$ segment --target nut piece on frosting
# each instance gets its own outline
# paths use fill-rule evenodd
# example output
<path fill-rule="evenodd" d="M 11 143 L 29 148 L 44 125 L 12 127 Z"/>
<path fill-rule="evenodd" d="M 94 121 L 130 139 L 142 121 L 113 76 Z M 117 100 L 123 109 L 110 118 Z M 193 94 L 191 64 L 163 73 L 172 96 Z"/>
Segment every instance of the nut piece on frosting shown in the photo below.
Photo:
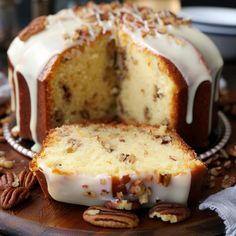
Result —
<path fill-rule="evenodd" d="M 45 16 L 41 16 L 35 19 L 25 28 L 19 33 L 19 37 L 22 41 L 26 41 L 32 36 L 44 30 L 47 24 L 47 17 Z"/>
<path fill-rule="evenodd" d="M 185 206 L 181 204 L 172 203 L 158 202 L 154 207 L 149 210 L 149 216 L 150 218 L 154 218 L 156 216 L 157 218 L 161 218 L 162 221 L 168 221 L 171 223 L 177 223 L 181 221 L 185 220 L 190 217 L 190 210 Z"/>
<path fill-rule="evenodd" d="M 108 201 L 104 204 L 105 206 L 106 207 L 112 209 L 129 210 L 135 210 L 141 208 L 141 204 L 140 203 L 136 201 L 131 201 L 133 202 L 126 200 L 122 200 L 118 199 L 113 201 Z"/>

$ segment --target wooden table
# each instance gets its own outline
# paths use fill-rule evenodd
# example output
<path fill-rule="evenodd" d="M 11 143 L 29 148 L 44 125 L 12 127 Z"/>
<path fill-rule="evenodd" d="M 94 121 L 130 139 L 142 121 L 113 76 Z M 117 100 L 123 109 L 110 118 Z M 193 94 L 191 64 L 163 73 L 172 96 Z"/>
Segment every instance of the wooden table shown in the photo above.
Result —
<path fill-rule="evenodd" d="M 138 228 L 130 230 L 117 230 L 105 229 L 92 226 L 82 220 L 82 214 L 86 207 L 68 204 L 65 204 L 44 198 L 39 186 L 38 188 L 34 190 L 30 199 L 12 210 L 6 211 L 0 209 L 0 233 L 8 235 L 56 235 L 91 235 L 95 234 L 118 235 L 182 235 L 180 236 L 187 235 L 220 235 L 224 233 L 224 226 L 221 220 L 214 212 L 206 211 L 199 211 L 196 205 L 192 210 L 192 214 L 190 219 L 181 223 L 175 224 L 171 224 L 148 218 L 144 209 L 140 214 L 139 212 L 141 223 Z M 29 159 L 16 152 L 6 143 L 0 143 L 0 150 L 6 151 L 7 158 L 16 161 L 14 170 L 17 174 L 23 167 L 28 165 Z M 236 88 L 236 79 L 233 78 L 236 76 L 236 62 L 231 62 L 226 64 L 225 69 L 223 74 L 228 81 L 231 87 Z M 231 121 L 233 132 L 230 142 L 236 142 L 236 120 L 232 116 L 230 120 Z M 220 190 L 220 184 L 221 179 L 219 177 L 217 187 L 213 189 L 205 189 L 203 198 L 213 193 Z M 229 174 L 236 176 L 236 164 L 229 170 Z"/>

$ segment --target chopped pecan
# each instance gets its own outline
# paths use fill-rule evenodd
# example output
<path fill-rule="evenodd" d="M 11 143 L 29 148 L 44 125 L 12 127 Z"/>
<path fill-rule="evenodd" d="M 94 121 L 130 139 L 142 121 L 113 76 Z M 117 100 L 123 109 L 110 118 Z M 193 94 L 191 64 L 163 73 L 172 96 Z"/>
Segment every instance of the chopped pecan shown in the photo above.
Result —
<path fill-rule="evenodd" d="M 209 169 L 209 173 L 214 176 L 218 176 L 218 175 L 222 174 L 223 169 L 221 169 L 223 168 L 219 166 L 217 167 L 216 167 Z"/>
<path fill-rule="evenodd" d="M 222 188 L 228 188 L 234 186 L 236 184 L 236 180 L 234 176 L 230 176 L 226 175 L 223 179 L 221 185 Z"/>
<path fill-rule="evenodd" d="M 120 156 L 119 161 L 126 163 L 132 164 L 135 163 L 136 160 L 136 156 L 133 154 L 129 154 L 121 153 Z"/>
<path fill-rule="evenodd" d="M 138 179 L 139 180 L 136 180 L 130 185 L 129 192 L 130 193 L 136 196 L 139 196 L 145 193 L 146 189 L 145 185 L 144 185 L 143 181 Z"/>
<path fill-rule="evenodd" d="M 0 155 L 1 159 L 3 157 L 5 157 L 5 152 L 4 151 L 0 151 Z"/>
<path fill-rule="evenodd" d="M 101 145 L 108 153 L 112 153 L 115 149 L 108 141 L 102 140 L 100 136 L 96 135 L 98 136 L 96 136 L 97 140 Z"/>
<path fill-rule="evenodd" d="M 222 157 L 228 159 L 229 157 L 228 153 L 223 149 L 220 149 L 219 151 Z"/>
<path fill-rule="evenodd" d="M 171 136 L 167 135 L 163 135 L 162 137 L 161 135 L 161 144 L 167 144 L 171 143 L 172 139 Z"/>
<path fill-rule="evenodd" d="M 76 151 L 81 145 L 82 143 L 81 144 L 80 140 L 73 138 L 69 138 L 67 142 L 68 146 L 66 148 L 66 152 L 68 153 L 72 153 Z"/>
<path fill-rule="evenodd" d="M 158 99 L 163 97 L 163 95 L 160 91 L 160 89 L 156 86 L 158 85 L 154 85 L 153 90 L 153 101 L 156 102 L 157 100 Z"/>
<path fill-rule="evenodd" d="M 236 144 L 229 144 L 226 148 L 226 152 L 231 156 L 236 157 Z"/>
<path fill-rule="evenodd" d="M 184 220 L 190 217 L 190 210 L 185 206 L 181 204 L 173 203 L 158 202 L 154 207 L 149 210 L 149 217 L 152 218 L 156 217 L 161 218 L 162 221 L 170 221 L 170 223 L 176 223 Z"/>
<path fill-rule="evenodd" d="M 146 121 L 150 121 L 151 119 L 151 114 L 149 108 L 146 106 L 144 109 L 144 117 Z"/>
<path fill-rule="evenodd" d="M 105 207 L 97 206 L 92 206 L 87 209 L 83 214 L 83 219 L 87 222 L 94 225 L 102 227 L 117 228 L 133 228 L 137 226 L 139 222 L 139 221 L 138 217 L 134 214 L 129 212 L 125 212 L 120 210 L 109 209 Z"/>
<path fill-rule="evenodd" d="M 156 182 L 162 184 L 166 187 L 168 186 L 171 180 L 171 174 L 164 174 L 156 173 Z"/>
<path fill-rule="evenodd" d="M 32 36 L 44 30 L 47 24 L 47 17 L 45 16 L 41 16 L 35 19 L 25 28 L 19 33 L 19 37 L 22 41 L 26 41 Z"/>
<path fill-rule="evenodd" d="M 120 199 L 112 201 L 108 201 L 105 203 L 105 207 L 113 209 L 128 210 L 132 210 L 139 209 L 141 207 L 140 203 L 136 201 L 134 202 L 133 202 L 126 200 L 118 200 Z"/>
<path fill-rule="evenodd" d="M 13 168 L 14 164 L 14 161 L 6 160 L 6 158 L 5 157 L 1 157 L 0 160 L 0 167 L 6 168 L 9 169 Z"/>
<path fill-rule="evenodd" d="M 131 194 L 132 194 L 137 197 L 138 197 L 138 199 L 140 203 L 140 204 L 144 204 L 148 202 L 148 198 L 150 194 L 150 190 L 145 186 L 142 180 L 136 179 L 138 180 L 136 180 L 132 183 L 131 184 L 128 192 Z"/>
<path fill-rule="evenodd" d="M 27 188 L 23 187 L 15 187 L 17 188 L 11 187 L 7 187 L 3 192 L 1 196 L 1 205 L 3 209 L 9 209 L 17 205 L 25 200 L 29 198 L 30 194 L 29 190 Z"/>
<path fill-rule="evenodd" d="M 225 169 L 230 169 L 232 162 L 231 160 L 226 160 L 228 161 L 225 161 L 223 165 Z"/>
<path fill-rule="evenodd" d="M 19 175 L 20 186 L 24 187 L 30 190 L 34 188 L 35 187 L 37 183 L 37 179 L 35 175 L 30 171 L 25 169 L 21 171 Z"/>
<path fill-rule="evenodd" d="M 95 192 L 91 191 L 85 191 L 83 194 L 84 196 L 92 198 L 96 198 L 97 194 Z"/>
<path fill-rule="evenodd" d="M 7 172 L 1 176 L 0 179 L 0 190 L 3 190 L 7 188 L 12 186 L 12 184 L 14 181 L 14 177 L 13 173 L 9 172 Z"/>

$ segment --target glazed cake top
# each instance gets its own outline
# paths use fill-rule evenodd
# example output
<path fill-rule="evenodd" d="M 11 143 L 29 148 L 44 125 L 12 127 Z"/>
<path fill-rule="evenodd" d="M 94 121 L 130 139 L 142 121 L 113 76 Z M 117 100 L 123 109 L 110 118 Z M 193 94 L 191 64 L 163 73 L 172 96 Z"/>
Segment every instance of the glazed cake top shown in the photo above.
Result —
<path fill-rule="evenodd" d="M 154 12 L 152 9 L 129 4 L 121 5 L 117 3 L 97 5 L 93 3 L 90 3 L 85 6 L 79 7 L 73 9 L 63 10 L 54 15 L 43 16 L 36 19 L 15 38 L 8 51 L 9 58 L 13 66 L 19 65 L 24 66 L 29 56 L 32 61 L 32 52 L 36 53 L 40 52 L 41 56 L 36 58 L 39 69 L 34 68 L 34 72 L 31 76 L 37 79 L 39 73 L 46 64 L 42 62 L 47 61 L 55 55 L 63 51 L 63 50 L 76 44 L 81 44 L 86 41 L 94 40 L 101 32 L 114 31 L 116 25 L 121 25 L 124 31 L 132 35 L 137 42 L 148 48 L 156 53 L 165 57 L 174 63 L 181 72 L 189 85 L 193 83 L 192 78 L 197 78 L 194 68 L 196 68 L 206 75 L 208 71 L 213 76 L 223 64 L 221 56 L 213 43 L 206 36 L 196 29 L 191 26 L 190 20 L 181 18 L 168 11 Z M 205 68 L 198 67 L 191 58 L 199 52 L 198 61 L 205 61 Z M 191 68 L 191 77 L 189 70 L 190 60 L 192 65 Z M 18 68 L 24 72 L 23 68 Z M 177 50 L 175 54 L 172 53 Z"/>
<path fill-rule="evenodd" d="M 112 38 L 116 37 L 119 32 L 130 35 L 135 42 L 142 47 L 166 58 L 172 62 L 179 70 L 183 76 L 189 88 L 186 122 L 191 124 L 193 106 L 195 94 L 199 85 L 204 81 L 208 81 L 212 82 L 212 91 L 215 86 L 215 82 L 217 75 L 222 68 L 223 62 L 218 50 L 209 38 L 196 29 L 192 27 L 190 21 L 176 16 L 172 13 L 168 11 L 155 12 L 151 9 L 134 5 L 114 3 L 97 5 L 93 3 L 89 3 L 85 6 L 79 7 L 72 9 L 63 10 L 54 15 L 40 17 L 36 19 L 17 36 L 12 43 L 8 51 L 9 60 L 14 67 L 13 78 L 16 79 L 16 73 L 19 72 L 24 76 L 29 88 L 31 100 L 31 116 L 30 127 L 32 135 L 34 141 L 37 142 L 36 128 L 37 118 L 37 79 L 44 68 L 51 58 L 61 53 L 66 49 L 75 45 L 86 43 L 95 40 L 96 36 L 103 33 L 109 32 Z M 16 109 L 17 125 L 20 121 L 19 110 L 16 105 Z M 15 110 L 14 102 L 11 109 Z"/>

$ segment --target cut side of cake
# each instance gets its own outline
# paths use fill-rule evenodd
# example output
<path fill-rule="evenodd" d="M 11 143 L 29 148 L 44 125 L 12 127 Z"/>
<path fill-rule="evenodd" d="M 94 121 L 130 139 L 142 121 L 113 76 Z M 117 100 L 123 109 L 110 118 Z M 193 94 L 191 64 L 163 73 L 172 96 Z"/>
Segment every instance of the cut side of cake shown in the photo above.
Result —
<path fill-rule="evenodd" d="M 57 127 L 63 124 L 69 124 L 83 121 L 85 120 L 108 121 L 114 118 L 115 114 L 115 101 L 118 90 L 116 86 L 117 82 L 114 69 L 113 69 L 115 58 L 115 47 L 114 40 L 110 39 L 110 33 L 102 34 L 100 31 L 97 37 L 86 44 L 71 47 L 55 58 L 52 59 L 52 63 L 49 63 L 48 66 L 41 75 L 39 79 L 39 87 L 38 100 L 40 104 L 37 115 L 40 125 L 37 132 L 41 143 L 46 135 L 46 131 L 53 127 Z M 89 33 L 88 27 L 85 31 Z M 46 114 L 41 117 L 40 114 Z"/>
<path fill-rule="evenodd" d="M 147 126 L 139 126 L 116 124 L 111 125 L 99 124 L 82 124 L 76 125 L 64 126 L 51 130 L 44 143 L 42 150 L 36 155 L 31 163 L 31 169 L 36 173 L 43 189 L 55 200 L 65 202 L 84 205 L 101 205 L 106 202 L 113 201 L 138 202 L 144 206 L 151 206 L 155 204 L 157 200 L 186 204 L 198 200 L 206 168 L 202 162 L 196 159 L 196 155 L 183 141 L 176 133 L 167 129 L 166 126 L 155 127 Z"/>

